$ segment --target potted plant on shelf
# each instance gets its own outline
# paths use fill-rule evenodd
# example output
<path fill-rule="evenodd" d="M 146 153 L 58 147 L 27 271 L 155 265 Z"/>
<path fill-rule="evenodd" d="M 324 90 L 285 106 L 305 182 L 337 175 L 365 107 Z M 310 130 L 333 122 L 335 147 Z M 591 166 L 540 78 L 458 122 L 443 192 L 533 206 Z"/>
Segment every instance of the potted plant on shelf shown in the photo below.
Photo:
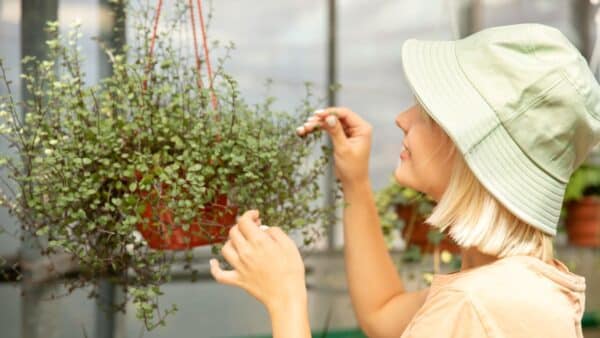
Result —
<path fill-rule="evenodd" d="M 574 171 L 567 185 L 563 205 L 563 212 L 562 217 L 566 217 L 564 225 L 570 243 L 574 245 L 588 247 L 600 247 L 600 162 L 597 150 L 590 155 L 589 159 Z"/>
<path fill-rule="evenodd" d="M 381 222 L 382 230 L 389 247 L 393 246 L 394 239 L 398 240 L 401 236 L 404 243 L 403 259 L 407 261 L 419 261 L 424 253 L 434 253 L 434 271 L 438 271 L 442 252 L 444 252 L 443 262 L 451 259 L 453 254 L 460 254 L 460 247 L 445 234 L 423 222 L 435 207 L 435 202 L 422 193 L 408 187 L 400 186 L 392 176 L 388 185 L 382 189 L 376 192 L 376 203 Z"/>
<path fill-rule="evenodd" d="M 77 26 L 66 34 L 58 34 L 58 23 L 49 23 L 48 28 L 56 38 L 46 42 L 50 52 L 45 60 L 23 57 L 24 72 L 22 77 L 31 96 L 23 102 L 16 101 L 1 60 L 0 71 L 9 95 L 0 97 L 0 133 L 16 151 L 0 157 L 0 165 L 12 181 L 4 181 L 0 201 L 20 222 L 23 234 L 38 242 L 41 254 L 69 253 L 79 262 L 80 278 L 64 280 L 70 290 L 89 285 L 96 286 L 99 279 L 108 277 L 127 291 L 124 303 L 130 300 L 136 305 L 137 315 L 149 329 L 164 323 L 164 317 L 176 309 L 159 310 L 160 286 L 171 278 L 170 269 L 178 250 L 185 250 L 186 268 L 194 272 L 191 248 L 212 243 L 213 254 L 221 245 L 239 210 L 260 209 L 263 223 L 301 232 L 307 245 L 318 238 L 335 206 L 315 206 L 313 201 L 321 196 L 319 177 L 325 173 L 332 149 L 320 145 L 320 134 L 312 134 L 300 139 L 294 129 L 316 109 L 310 83 L 306 83 L 306 96 L 293 114 L 272 108 L 275 98 L 268 96 L 264 102 L 253 105 L 246 103 L 234 78 L 224 71 L 223 65 L 234 46 L 228 46 L 214 74 L 201 75 L 199 66 L 209 62 L 208 56 L 191 58 L 183 55 L 167 31 L 157 36 L 158 10 L 152 27 L 138 27 L 132 45 L 125 46 L 122 54 L 106 49 L 114 72 L 97 84 L 85 84 L 82 56 L 78 48 L 80 36 Z M 186 24 L 187 2 L 179 1 L 169 27 Z M 341 197 L 339 185 L 332 188 L 337 200 Z M 308 158 L 320 149 L 320 157 Z"/>
<path fill-rule="evenodd" d="M 460 249 L 447 235 L 440 232 L 424 222 L 427 217 L 435 206 L 436 202 L 424 194 L 408 187 L 400 186 L 392 176 L 388 185 L 376 193 L 376 200 L 384 234 L 390 246 L 394 231 L 400 231 L 407 247 L 413 245 L 421 249 L 419 251 L 432 253 L 435 245 L 438 244 L 441 250 L 447 250 L 454 253 L 460 252 Z"/>

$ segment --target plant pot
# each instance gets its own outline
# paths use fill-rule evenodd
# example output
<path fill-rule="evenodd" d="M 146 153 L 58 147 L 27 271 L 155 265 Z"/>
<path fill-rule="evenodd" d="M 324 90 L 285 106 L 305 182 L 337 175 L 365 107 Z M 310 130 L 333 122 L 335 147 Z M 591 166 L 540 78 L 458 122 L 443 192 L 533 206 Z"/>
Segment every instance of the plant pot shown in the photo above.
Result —
<path fill-rule="evenodd" d="M 435 229 L 427 223 L 424 223 L 425 218 L 417 213 L 417 205 L 396 205 L 396 211 L 399 218 L 405 220 L 405 225 L 402 230 L 402 236 L 407 242 L 407 246 L 412 244 L 420 247 L 422 253 L 433 253 L 435 248 L 433 244 L 429 241 L 427 236 L 429 231 Z M 459 254 L 461 249 L 451 238 L 444 234 L 444 237 L 439 244 L 440 250 L 446 250 L 452 253 Z M 410 226 L 411 220 L 414 216 L 414 219 L 412 227 Z"/>
<path fill-rule="evenodd" d="M 567 203 L 567 209 L 566 228 L 569 242 L 574 245 L 588 247 L 600 247 L 600 198 L 597 196 L 585 196 L 578 200 L 572 200 Z"/>
<path fill-rule="evenodd" d="M 148 244 L 150 248 L 162 250 L 184 250 L 200 246 L 225 242 L 228 237 L 229 229 L 235 225 L 239 207 L 235 205 L 228 205 L 227 194 L 219 193 L 212 201 L 199 208 L 197 214 L 200 220 L 194 220 L 186 231 L 182 225 L 175 225 L 172 211 L 167 207 L 165 202 L 160 201 L 153 207 L 149 201 L 145 203 L 145 207 L 142 216 L 146 221 L 137 224 L 137 228 Z M 148 198 L 148 192 L 140 192 L 140 197 L 144 199 Z M 166 191 L 169 187 L 165 184 L 161 184 L 162 191 Z M 152 191 L 152 197 L 156 196 L 156 192 Z M 141 179 L 141 174 L 137 174 L 138 179 Z M 153 221 L 158 217 L 159 222 Z"/>

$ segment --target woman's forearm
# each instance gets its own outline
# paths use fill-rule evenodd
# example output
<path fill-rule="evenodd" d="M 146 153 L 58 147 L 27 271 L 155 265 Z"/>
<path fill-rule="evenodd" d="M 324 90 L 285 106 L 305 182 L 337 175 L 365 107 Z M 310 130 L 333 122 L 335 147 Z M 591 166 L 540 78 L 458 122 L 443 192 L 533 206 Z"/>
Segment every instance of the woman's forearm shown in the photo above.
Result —
<path fill-rule="evenodd" d="M 348 184 L 343 187 L 344 199 L 348 204 L 343 211 L 345 266 L 349 290 L 356 315 L 361 326 L 368 325 L 371 318 L 378 310 L 395 296 L 405 291 L 404 287 L 390 256 L 382 232 L 370 181 L 366 180 L 358 183 Z"/>
<path fill-rule="evenodd" d="M 307 296 L 303 294 L 301 295 L 295 296 L 293 300 L 282 302 L 267 308 L 271 318 L 273 338 L 310 338 L 311 334 L 308 313 Z"/>

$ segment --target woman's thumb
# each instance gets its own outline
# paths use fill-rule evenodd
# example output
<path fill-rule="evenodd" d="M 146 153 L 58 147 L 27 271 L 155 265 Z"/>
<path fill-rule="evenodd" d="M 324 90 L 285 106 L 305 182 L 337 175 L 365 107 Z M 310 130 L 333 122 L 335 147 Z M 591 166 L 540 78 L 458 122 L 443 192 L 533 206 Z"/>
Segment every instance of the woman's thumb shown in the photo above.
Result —
<path fill-rule="evenodd" d="M 325 126 L 326 131 L 330 134 L 334 147 L 339 149 L 347 146 L 347 137 L 344 132 L 343 128 L 340 121 L 336 116 L 332 114 L 326 117 L 325 121 L 326 128 Z"/>

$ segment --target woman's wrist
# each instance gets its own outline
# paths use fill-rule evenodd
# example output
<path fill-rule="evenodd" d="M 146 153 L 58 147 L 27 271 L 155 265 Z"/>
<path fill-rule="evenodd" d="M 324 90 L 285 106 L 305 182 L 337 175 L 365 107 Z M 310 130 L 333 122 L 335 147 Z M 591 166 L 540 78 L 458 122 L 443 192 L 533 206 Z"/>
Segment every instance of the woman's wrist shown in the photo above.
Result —
<path fill-rule="evenodd" d="M 361 180 L 342 184 L 342 188 L 344 195 L 344 196 L 349 197 L 350 195 L 357 194 L 362 195 L 366 190 L 370 191 L 371 187 L 371 185 L 370 180 L 368 178 Z"/>
<path fill-rule="evenodd" d="M 294 290 L 285 295 L 273 300 L 267 304 L 265 304 L 268 311 L 271 316 L 272 317 L 282 312 L 285 313 L 289 310 L 293 308 L 295 309 L 301 306 L 307 307 L 307 292 L 305 287 Z"/>
<path fill-rule="evenodd" d="M 308 306 L 306 290 L 304 288 L 304 292 L 299 292 L 284 298 L 279 299 L 270 304 L 267 308 L 272 322 L 272 330 L 273 338 L 302 338 L 311 337 L 308 310 Z"/>

